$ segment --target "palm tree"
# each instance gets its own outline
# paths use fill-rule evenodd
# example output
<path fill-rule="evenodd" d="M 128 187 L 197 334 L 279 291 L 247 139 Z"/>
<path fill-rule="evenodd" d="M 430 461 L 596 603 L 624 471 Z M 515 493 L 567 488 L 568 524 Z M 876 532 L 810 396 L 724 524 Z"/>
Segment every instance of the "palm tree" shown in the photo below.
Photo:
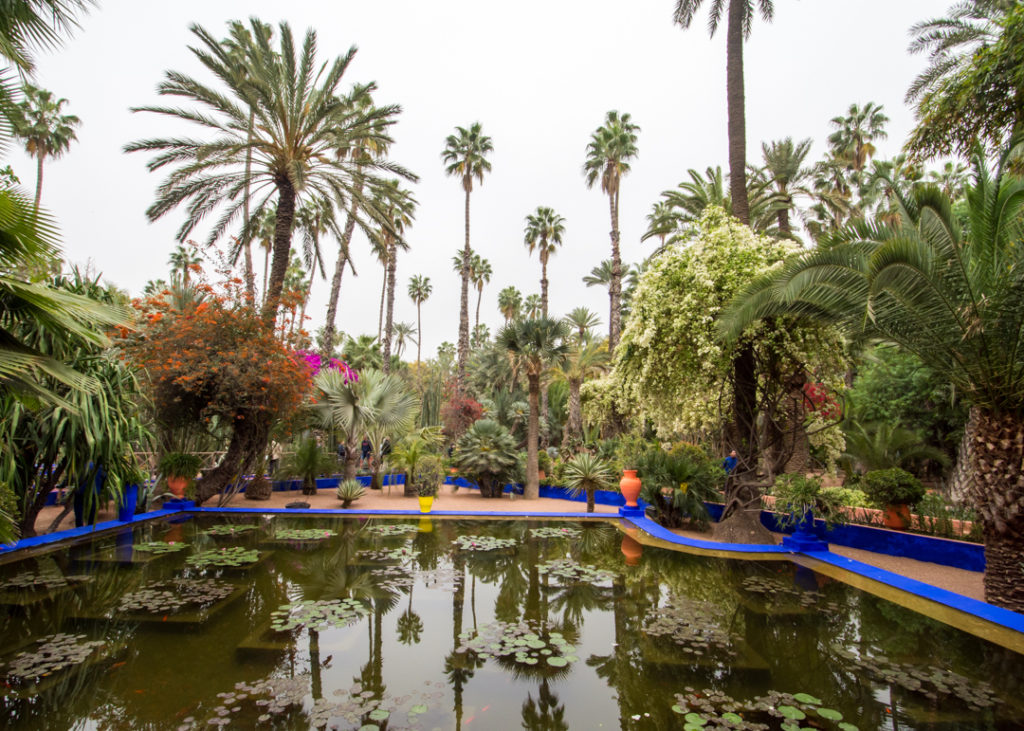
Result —
<path fill-rule="evenodd" d="M 169 257 L 168 263 L 171 267 L 172 282 L 179 277 L 186 290 L 189 286 L 190 273 L 192 268 L 201 264 L 202 259 L 197 250 L 191 243 L 186 249 L 185 245 L 179 244 Z"/>
<path fill-rule="evenodd" d="M 406 251 L 409 247 L 402 235 L 411 223 L 417 202 L 410 191 L 402 190 L 397 179 L 393 179 L 382 184 L 374 194 L 375 207 L 381 211 L 387 222 L 379 231 L 380 242 L 384 245 L 386 254 L 386 274 L 385 278 L 387 295 L 385 324 L 383 338 L 383 369 L 386 374 L 390 371 L 391 344 L 393 332 L 393 317 L 396 281 L 397 253 L 399 247 Z"/>
<path fill-rule="evenodd" d="M 393 330 L 395 338 L 395 353 L 396 357 L 400 358 L 404 350 L 407 341 L 419 342 L 413 335 L 417 329 L 411 323 L 399 322 L 394 325 Z"/>
<path fill-rule="evenodd" d="M 500 291 L 498 297 L 498 306 L 506 324 L 510 321 L 518 317 L 523 303 L 521 292 L 515 286 L 508 286 Z"/>
<path fill-rule="evenodd" d="M 562 342 L 568 336 L 568 328 L 564 322 L 545 317 L 518 321 L 503 327 L 497 337 L 498 346 L 507 350 L 515 368 L 526 375 L 530 410 L 527 441 L 527 480 L 524 492 L 526 498 L 539 498 L 538 458 L 539 414 L 539 398 L 542 379 L 546 381 L 549 370 L 565 356 L 568 347 Z"/>
<path fill-rule="evenodd" d="M 960 162 L 947 161 L 939 171 L 929 171 L 928 178 L 941 189 L 944 195 L 955 201 L 960 199 L 968 182 L 968 167 Z"/>
<path fill-rule="evenodd" d="M 542 305 L 540 296 L 536 294 L 529 294 L 524 301 L 522 311 L 523 316 L 529 319 L 533 319 L 541 316 L 542 310 Z"/>
<path fill-rule="evenodd" d="M 198 125 L 212 135 L 209 141 L 189 138 L 157 138 L 130 143 L 124 150 L 156 153 L 147 166 L 152 172 L 170 165 L 174 168 L 158 189 L 157 199 L 146 212 L 155 221 L 182 204 L 188 205 L 185 220 L 177 234 L 184 241 L 199 222 L 220 206 L 225 209 L 209 231 L 208 242 L 216 241 L 244 207 L 247 184 L 257 200 L 251 216 L 257 221 L 277 196 L 272 266 L 261 315 L 269 325 L 275 318 L 290 257 L 296 202 L 300 194 L 334 200 L 362 197 L 360 186 L 371 168 L 415 180 L 411 173 L 383 159 L 356 163 L 334 153 L 352 140 L 373 137 L 389 142 L 381 127 L 382 121 L 398 111 L 397 107 L 354 110 L 351 103 L 373 87 L 356 85 L 347 97 L 338 93 L 338 87 L 355 54 L 355 47 L 325 66 L 316 63 L 316 32 L 308 30 L 301 48 L 296 46 L 288 23 L 280 23 L 278 49 L 272 48 L 269 27 L 255 19 L 249 21 L 252 44 L 244 50 L 249 80 L 239 87 L 237 48 L 220 43 L 198 24 L 190 29 L 200 42 L 192 51 L 200 63 L 229 89 L 226 94 L 184 74 L 168 72 L 157 93 L 191 101 L 197 108 L 178 106 L 149 106 L 136 108 Z M 252 100 L 256 122 L 249 140 L 248 102 Z M 245 175 L 246 152 L 251 149 L 254 162 L 250 177 Z"/>
<path fill-rule="evenodd" d="M 976 506 L 984 529 L 986 561 L 986 601 L 1017 611 L 1024 611 L 1024 585 L 1020 580 L 1020 557 L 1024 551 L 1024 475 L 1021 470 L 1024 435 L 1024 369 L 1021 364 L 1024 312 L 1024 268 L 1021 264 L 1020 232 L 1024 226 L 1024 181 L 1009 174 L 1007 166 L 1014 148 L 1010 145 L 1000 157 L 995 177 L 988 170 L 983 149 L 977 146 L 973 161 L 975 182 L 966 192 L 967 230 L 962 229 L 947 197 L 934 185 L 915 186 L 908 197 L 896 191 L 902 219 L 894 225 L 856 223 L 836 236 L 831 246 L 800 255 L 775 272 L 753 283 L 737 300 L 725 319 L 731 333 L 755 320 L 784 313 L 842 325 L 852 335 L 890 341 L 916 354 L 935 374 L 951 383 L 972 405 L 964 439 L 975 480 L 969 494 Z"/>
<path fill-rule="evenodd" d="M 745 98 L 743 60 L 743 43 L 751 35 L 754 13 L 754 0 L 728 0 L 727 23 L 727 93 L 730 187 L 734 215 L 743 223 L 749 225 L 751 220 L 746 187 L 746 155 Z M 688 28 L 704 0 L 676 0 L 673 21 L 684 28 Z M 710 4 L 709 31 L 712 37 L 719 26 L 726 4 L 726 0 L 715 0 Z M 773 0 L 756 0 L 763 20 L 770 22 L 774 16 Z"/>
<path fill-rule="evenodd" d="M 611 221 L 612 264 L 609 290 L 610 304 L 609 339 L 609 350 L 613 352 L 618 342 L 621 329 L 621 313 L 620 309 L 621 285 L 620 233 L 618 223 L 620 179 L 631 170 L 629 160 L 637 156 L 638 152 L 636 144 L 639 127 L 631 122 L 630 114 L 625 113 L 621 115 L 615 110 L 607 112 L 605 123 L 593 133 L 587 148 L 587 159 L 583 168 L 588 188 L 592 188 L 599 179 L 602 191 L 608 195 Z"/>
<path fill-rule="evenodd" d="M 267 290 L 270 267 L 270 257 L 272 252 L 276 228 L 276 210 L 273 206 L 265 208 L 258 218 L 253 217 L 254 234 L 253 238 L 258 241 L 265 254 L 263 281 L 263 295 L 265 300 Z"/>
<path fill-rule="evenodd" d="M 469 128 L 457 127 L 456 133 L 447 137 L 442 155 L 447 175 L 460 178 L 465 195 L 465 239 L 461 271 L 461 290 L 457 369 L 456 374 L 457 388 L 461 390 L 464 379 L 469 346 L 468 291 L 470 279 L 469 268 L 471 255 L 470 236 L 470 199 L 474 177 L 481 185 L 485 173 L 490 172 L 491 164 L 485 157 L 494 150 L 491 138 L 483 134 L 480 122 L 475 122 Z"/>
<path fill-rule="evenodd" d="M 703 174 L 694 169 L 687 170 L 690 180 L 679 183 L 676 189 L 663 191 L 661 195 L 668 209 L 674 212 L 663 220 L 663 224 L 673 223 L 676 227 L 669 233 L 668 244 L 687 239 L 691 235 L 704 211 L 709 205 L 715 205 L 735 216 L 731 194 L 725 190 L 727 177 L 719 165 L 713 168 L 709 166 Z M 747 182 L 749 224 L 752 229 L 764 233 L 773 234 L 777 232 L 777 215 L 786 205 L 784 198 L 773 190 L 771 181 L 757 171 L 753 171 Z M 661 235 L 660 230 L 653 235 Z"/>
<path fill-rule="evenodd" d="M 577 331 L 577 342 L 581 344 L 589 340 L 589 333 L 590 329 L 598 327 L 601 323 L 597 314 L 584 307 L 577 307 L 565 317 L 566 323 Z"/>
<path fill-rule="evenodd" d="M 565 441 L 582 440 L 583 425 L 580 395 L 581 386 L 586 379 L 599 375 L 608 369 L 609 361 L 608 351 L 599 343 L 588 343 L 583 340 L 581 330 L 580 337 L 555 370 L 555 377 L 567 383 L 569 388 L 568 418 L 565 425 Z"/>
<path fill-rule="evenodd" d="M 548 207 L 538 206 L 535 213 L 526 216 L 526 226 L 524 232 L 524 242 L 531 255 L 536 250 L 541 263 L 542 270 L 541 285 L 541 310 L 544 317 L 548 316 L 548 290 L 547 265 L 550 255 L 554 254 L 562 243 L 562 238 L 565 229 L 564 224 L 565 219 Z"/>
<path fill-rule="evenodd" d="M 813 194 L 807 186 L 812 174 L 810 169 L 803 166 L 813 141 L 805 138 L 796 144 L 788 137 L 780 141 L 772 141 L 771 144 L 762 143 L 762 154 L 767 175 L 781 200 L 781 204 L 777 212 L 778 228 L 781 234 L 787 238 L 792 234 L 789 219 L 789 211 L 794 208 L 794 195 L 801 194 L 812 198 Z"/>
<path fill-rule="evenodd" d="M 78 116 L 62 114 L 62 109 L 68 99 L 54 97 L 53 93 L 26 83 L 23 87 L 25 99 L 12 110 L 11 118 L 14 134 L 25 143 L 25 151 L 37 160 L 37 175 L 34 207 L 37 211 L 40 203 L 43 178 L 43 166 L 46 158 L 59 158 L 69 149 L 71 142 L 77 140 L 75 128 L 81 124 Z"/>
<path fill-rule="evenodd" d="M 59 46 L 65 36 L 78 28 L 78 14 L 83 13 L 94 3 L 89 0 L 11 0 L 5 3 L 3 16 L 0 22 L 0 57 L 10 63 L 21 74 L 30 74 L 36 69 L 32 55 L 33 47 L 52 48 Z"/>
<path fill-rule="evenodd" d="M 300 205 L 296 213 L 296 227 L 303 232 L 303 254 L 304 262 L 310 273 L 305 289 L 299 321 L 299 328 L 304 327 L 306 311 L 310 297 L 312 286 L 318 267 L 322 278 L 326 275 L 323 258 L 320 248 L 320 237 L 331 232 L 336 238 L 340 236 L 334 214 L 335 209 L 330 199 L 316 198 Z"/>
<path fill-rule="evenodd" d="M 410 280 L 408 287 L 408 293 L 410 297 L 416 305 L 417 309 L 417 373 L 421 360 L 422 326 L 421 307 L 422 303 L 428 299 L 432 292 L 432 288 L 429 277 L 422 275 L 414 275 Z"/>
<path fill-rule="evenodd" d="M 647 216 L 648 228 L 642 236 L 640 241 L 645 241 L 656 236 L 661 240 L 659 251 L 665 248 L 668 236 L 676 231 L 680 223 L 679 216 L 674 207 L 667 201 L 656 201 L 652 207 L 652 211 Z"/>
<path fill-rule="evenodd" d="M 889 119 L 883 112 L 883 107 L 872 102 L 868 102 L 862 107 L 856 104 L 851 104 L 846 116 L 838 116 L 831 119 L 830 124 L 836 129 L 827 139 L 834 153 L 847 161 L 848 167 L 857 173 L 863 171 L 867 165 L 868 160 L 874 156 L 876 149 L 873 143 L 875 139 L 884 139 L 888 136 L 884 128 Z"/>
<path fill-rule="evenodd" d="M 476 307 L 475 328 L 480 327 L 479 317 L 482 298 L 482 292 L 485 285 L 490 282 L 493 272 L 492 267 L 488 260 L 474 253 L 474 260 L 471 267 L 471 276 L 472 282 L 478 293 L 478 302 Z"/>
<path fill-rule="evenodd" d="M 574 497 L 582 492 L 586 492 L 587 506 L 587 513 L 593 513 L 595 508 L 595 489 L 607 489 L 614 485 L 614 475 L 608 462 L 598 457 L 582 451 L 566 462 L 565 469 L 566 486 Z"/>
<path fill-rule="evenodd" d="M 344 345 L 342 357 L 350 366 L 358 372 L 367 369 L 382 369 L 382 361 L 380 349 L 376 338 L 371 335 L 361 335 L 354 339 L 350 337 Z"/>

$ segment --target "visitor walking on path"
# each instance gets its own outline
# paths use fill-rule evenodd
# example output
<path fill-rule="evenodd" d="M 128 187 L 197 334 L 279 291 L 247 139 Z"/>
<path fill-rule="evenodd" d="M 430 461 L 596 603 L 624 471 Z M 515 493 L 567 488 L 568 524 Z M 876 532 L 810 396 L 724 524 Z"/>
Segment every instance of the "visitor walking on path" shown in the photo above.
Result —
<path fill-rule="evenodd" d="M 365 468 L 369 468 L 370 459 L 372 452 L 372 444 L 367 436 L 364 436 L 361 445 L 361 467 Z"/>

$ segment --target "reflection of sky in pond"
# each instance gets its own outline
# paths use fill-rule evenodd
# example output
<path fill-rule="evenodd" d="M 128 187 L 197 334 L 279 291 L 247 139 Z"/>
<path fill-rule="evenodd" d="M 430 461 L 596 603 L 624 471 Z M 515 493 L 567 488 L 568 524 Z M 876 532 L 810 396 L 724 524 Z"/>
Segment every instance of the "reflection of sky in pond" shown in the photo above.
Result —
<path fill-rule="evenodd" d="M 357 520 L 284 516 L 277 519 L 234 517 L 231 524 L 254 526 L 226 538 L 203 534 L 217 522 L 206 517 L 175 527 L 153 521 L 138 527 L 131 541 L 111 537 L 0 567 L 0 585 L 13 579 L 0 619 L 1 665 L 32 644 L 26 640 L 72 630 L 107 642 L 112 650 L 93 666 L 66 668 L 26 692 L 39 692 L 31 704 L 7 698 L 5 725 L 18 730 L 81 725 L 98 727 L 209 728 L 211 718 L 227 728 L 250 728 L 274 703 L 262 696 L 238 700 L 237 681 L 276 690 L 280 706 L 295 698 L 302 709 L 278 718 L 278 728 L 307 728 L 314 722 L 355 729 L 390 712 L 390 726 L 486 728 L 572 728 L 682 729 L 681 716 L 671 708 L 690 688 L 723 693 L 741 704 L 772 691 L 814 696 L 864 729 L 892 727 L 886 708 L 895 708 L 901 729 L 932 728 L 924 720 L 936 714 L 963 727 L 1011 728 L 1024 717 L 1020 695 L 1010 686 L 1024 674 L 1023 657 L 786 562 L 744 562 L 702 557 L 645 546 L 635 566 L 625 564 L 621 533 L 605 522 L 574 524 L 580 535 L 558 537 L 559 522 L 434 520 L 428 533 L 418 521 Z M 122 596 L 159 587 L 175 577 L 230 582 L 241 590 L 221 601 L 125 618 L 115 611 Z M 334 614 L 341 626 L 275 632 L 272 614 L 283 606 L 301 617 L 301 602 L 357 600 L 364 612 Z M 233 545 L 262 553 L 257 567 L 189 568 L 188 556 Z M 939 680 L 953 694 L 930 700 L 907 688 L 923 667 L 950 671 Z M 504 627 L 499 657 L 456 651 L 484 627 Z M 184 540 L 188 549 L 138 562 L 129 542 Z M 17 578 L 43 573 L 49 576 L 92 576 L 89 582 L 17 589 Z M 491 536 L 504 544 L 497 551 L 451 550 L 458 535 Z M 579 661 L 552 668 L 545 658 L 559 654 L 549 632 L 563 634 Z M 281 542 L 275 535 L 288 528 L 337 531 L 322 540 Z M 546 643 L 516 658 L 513 645 L 525 632 Z M 984 704 L 993 695 L 1009 702 L 975 713 L 967 702 Z M 586 572 L 539 571 L 544 566 L 585 566 Z M 804 709 L 821 728 L 837 729 L 808 706 Z M 398 522 L 409 530 L 365 530 Z M 424 571 L 410 581 L 403 567 Z M 770 729 L 779 729 L 780 720 L 766 717 Z M 842 659 L 850 651 L 862 664 Z"/>

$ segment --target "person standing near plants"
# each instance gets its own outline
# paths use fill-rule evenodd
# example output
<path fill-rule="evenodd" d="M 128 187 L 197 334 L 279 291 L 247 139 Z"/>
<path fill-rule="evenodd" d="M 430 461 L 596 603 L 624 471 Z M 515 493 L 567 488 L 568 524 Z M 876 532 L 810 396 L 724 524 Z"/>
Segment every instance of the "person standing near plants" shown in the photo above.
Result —
<path fill-rule="evenodd" d="M 370 459 L 372 452 L 372 445 L 368 437 L 364 435 L 361 445 L 361 467 L 365 468 L 369 468 Z"/>
<path fill-rule="evenodd" d="M 272 477 L 276 472 L 280 461 L 281 453 L 281 449 L 280 445 L 276 440 L 272 440 L 269 449 L 269 473 Z"/>

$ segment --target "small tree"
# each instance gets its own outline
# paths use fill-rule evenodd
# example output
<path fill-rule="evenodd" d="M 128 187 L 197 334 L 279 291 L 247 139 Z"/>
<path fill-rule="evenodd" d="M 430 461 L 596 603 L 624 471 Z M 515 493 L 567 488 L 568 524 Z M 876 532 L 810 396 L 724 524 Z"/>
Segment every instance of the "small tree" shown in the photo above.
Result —
<path fill-rule="evenodd" d="M 595 506 L 595 489 L 608 489 L 614 485 L 614 476 L 608 462 L 587 452 L 581 452 L 565 463 L 564 479 L 570 494 L 574 497 L 585 491 L 586 495 L 588 513 L 594 512 Z"/>

